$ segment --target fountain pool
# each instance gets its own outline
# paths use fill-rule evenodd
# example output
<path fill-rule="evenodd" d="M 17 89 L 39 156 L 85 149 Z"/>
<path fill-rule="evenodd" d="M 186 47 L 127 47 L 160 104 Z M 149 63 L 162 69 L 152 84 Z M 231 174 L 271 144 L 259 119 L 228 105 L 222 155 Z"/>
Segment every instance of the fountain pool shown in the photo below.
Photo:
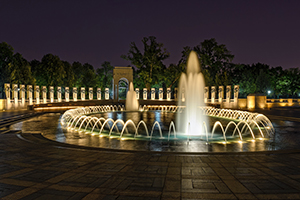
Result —
<path fill-rule="evenodd" d="M 87 135 L 103 137 L 111 139 L 115 138 L 120 140 L 167 141 L 195 141 L 204 142 L 205 144 L 216 143 L 228 144 L 232 142 L 244 143 L 245 142 L 254 142 L 257 140 L 264 140 L 273 136 L 275 131 L 272 124 L 268 118 L 262 114 L 243 111 L 213 108 L 204 105 L 204 79 L 200 69 L 199 61 L 196 53 L 192 51 L 189 56 L 187 63 L 187 72 L 182 74 L 180 79 L 178 105 L 176 106 L 157 106 L 145 105 L 139 108 L 132 82 L 130 85 L 126 100 L 126 109 L 122 106 L 98 106 L 79 108 L 67 111 L 63 115 L 61 119 L 62 126 L 66 132 L 77 138 L 82 138 Z M 174 122 L 176 117 L 176 124 Z"/>
<path fill-rule="evenodd" d="M 139 111 L 131 112 L 125 111 L 124 107 L 118 106 L 94 106 L 92 107 L 84 107 L 70 110 L 64 113 L 61 119 L 61 123 L 63 128 L 74 136 L 83 137 L 87 134 L 101 137 L 116 138 L 122 140 L 174 140 L 195 140 L 204 141 L 208 143 L 213 142 L 229 143 L 232 142 L 243 142 L 257 140 L 262 140 L 272 137 L 275 131 L 273 125 L 267 117 L 261 114 L 235 110 L 223 109 L 219 109 L 211 107 L 201 107 L 202 114 L 209 117 L 209 122 L 204 125 L 210 128 L 205 129 L 204 135 L 186 134 L 181 134 L 177 130 L 174 121 L 176 114 L 184 111 L 185 107 L 173 106 L 147 106 L 141 107 Z"/>

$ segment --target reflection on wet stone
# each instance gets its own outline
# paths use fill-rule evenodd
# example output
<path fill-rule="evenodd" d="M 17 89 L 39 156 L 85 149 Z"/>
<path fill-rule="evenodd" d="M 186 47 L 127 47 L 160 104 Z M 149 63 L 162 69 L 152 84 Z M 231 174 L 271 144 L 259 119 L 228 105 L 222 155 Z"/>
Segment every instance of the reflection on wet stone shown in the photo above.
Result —
<path fill-rule="evenodd" d="M 21 122 L 12 126 L 12 129 L 22 130 L 23 132 L 42 133 L 44 137 L 55 141 L 78 145 L 94 147 L 119 149 L 149 151 L 184 152 L 231 152 L 254 151 L 276 150 L 283 149 L 293 149 L 298 148 L 300 141 L 300 134 L 294 134 L 300 126 L 300 123 L 294 122 L 272 121 L 276 130 L 275 138 L 271 140 L 267 140 L 245 143 L 236 143 L 226 144 L 212 143 L 208 144 L 204 141 L 199 140 L 181 141 L 182 140 L 174 141 L 165 141 L 155 140 L 151 141 L 129 140 L 122 140 L 93 136 L 87 134 L 82 137 L 75 137 L 69 133 L 63 133 L 59 122 L 61 114 L 57 113 L 50 113 Z M 116 118 L 130 118 L 135 121 L 138 121 L 142 119 L 147 123 L 151 124 L 151 120 L 157 120 L 161 122 L 161 126 L 164 132 L 168 127 L 163 125 L 166 121 L 170 121 L 174 119 L 174 113 L 163 114 L 158 111 L 154 112 L 143 112 L 139 115 L 137 115 L 133 112 L 114 112 L 97 114 L 98 116 Z"/>

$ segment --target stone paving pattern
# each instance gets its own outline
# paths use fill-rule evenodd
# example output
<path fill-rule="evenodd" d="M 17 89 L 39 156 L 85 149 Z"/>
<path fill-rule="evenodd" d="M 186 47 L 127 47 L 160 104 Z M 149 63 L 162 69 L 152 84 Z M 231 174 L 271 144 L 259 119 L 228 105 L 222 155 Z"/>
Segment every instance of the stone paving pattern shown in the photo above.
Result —
<path fill-rule="evenodd" d="M 32 134 L 25 134 L 21 136 L 13 132 L 0 135 L 0 199 L 39 199 L 43 200 L 48 199 L 89 199 L 154 199 L 253 199 L 300 199 L 300 154 L 296 152 L 292 153 L 240 153 L 222 154 L 210 153 L 193 155 L 128 152 L 115 152 L 77 148 L 71 148 L 59 147 L 50 141 L 37 137 Z"/>
<path fill-rule="evenodd" d="M 244 199 L 300 199 L 300 150 L 263 153 L 210 153 L 188 154 L 140 152 L 105 151 L 78 147 L 67 148 L 68 146 L 44 139 L 37 134 L 22 134 L 18 131 L 10 131 L 0 129 L 0 199 L 29 199 L 54 200 L 67 199 L 109 199 L 134 199 L 154 199 Z M 288 115 L 287 120 L 300 121 L 298 109 Z M 12 116 L 19 113 L 13 112 L 0 112 L 0 118 Z M 279 112 L 270 110 L 267 114 L 273 117 Z M 287 115 L 290 110 L 283 110 L 280 119 Z"/>

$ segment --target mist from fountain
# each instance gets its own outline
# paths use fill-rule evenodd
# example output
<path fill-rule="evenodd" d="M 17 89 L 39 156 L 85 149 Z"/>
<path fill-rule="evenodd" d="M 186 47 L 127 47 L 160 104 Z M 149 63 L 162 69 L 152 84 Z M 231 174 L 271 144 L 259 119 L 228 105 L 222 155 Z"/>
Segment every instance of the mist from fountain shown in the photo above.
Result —
<path fill-rule="evenodd" d="M 205 83 L 203 75 L 200 71 L 200 66 L 198 58 L 196 52 L 192 51 L 191 52 L 187 61 L 187 70 L 186 74 L 182 73 L 179 84 L 179 94 L 178 103 L 177 103 L 179 107 L 185 107 L 182 112 L 178 112 L 176 118 L 176 122 L 178 134 L 187 135 L 204 135 L 207 131 L 204 129 L 209 128 L 207 118 L 204 114 L 201 108 L 205 105 L 204 102 L 204 91 Z"/>
<path fill-rule="evenodd" d="M 126 100 L 125 104 L 127 112 L 128 111 L 138 111 L 139 109 L 139 103 L 136 97 L 136 92 L 134 90 L 133 84 L 134 83 L 130 82 L 129 87 L 129 89 L 127 93 Z"/>

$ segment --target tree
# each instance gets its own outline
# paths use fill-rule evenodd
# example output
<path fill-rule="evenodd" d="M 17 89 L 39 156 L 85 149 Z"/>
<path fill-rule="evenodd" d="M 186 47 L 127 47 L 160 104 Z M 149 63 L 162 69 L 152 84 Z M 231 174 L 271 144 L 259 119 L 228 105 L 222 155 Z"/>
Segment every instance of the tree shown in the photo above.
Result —
<path fill-rule="evenodd" d="M 97 86 L 97 76 L 93 67 L 93 66 L 87 63 L 86 62 L 83 66 L 84 70 L 82 71 L 81 72 L 82 76 L 81 83 L 81 87 L 91 87 L 96 88 Z"/>
<path fill-rule="evenodd" d="M 66 61 L 62 61 L 64 68 L 64 70 L 66 74 L 64 81 L 64 85 L 68 87 L 71 87 L 75 86 L 76 81 L 75 78 L 75 74 L 70 63 Z"/>
<path fill-rule="evenodd" d="M 230 74 L 230 75 L 232 79 L 232 83 L 235 85 L 240 85 L 240 92 L 239 92 L 241 97 L 245 97 L 249 94 L 251 93 L 255 93 L 256 89 L 256 85 L 255 83 L 257 75 L 251 67 L 250 65 L 238 64 L 236 64 L 233 68 Z"/>
<path fill-rule="evenodd" d="M 9 45 L 5 42 L 4 42 L 0 43 L 0 79 L 1 88 L 4 84 L 5 83 L 10 82 L 9 77 L 9 66 L 12 64 L 14 51 L 13 47 Z"/>
<path fill-rule="evenodd" d="M 156 41 L 156 37 L 150 36 L 149 38 L 145 37 L 142 39 L 143 47 L 143 52 L 140 51 L 134 42 L 131 43 L 129 51 L 126 55 L 122 55 L 121 57 L 132 62 L 130 63 L 138 69 L 138 78 L 144 81 L 144 85 L 150 90 L 151 85 L 158 84 L 162 80 L 163 76 L 164 69 L 166 68 L 163 61 L 169 57 L 169 53 L 163 48 L 163 44 Z"/>
<path fill-rule="evenodd" d="M 106 61 L 102 63 L 101 68 L 99 68 L 96 70 L 99 82 L 99 86 L 104 89 L 105 88 L 110 88 L 111 90 L 112 86 L 113 72 L 113 66 L 110 64 L 111 63 Z"/>
<path fill-rule="evenodd" d="M 297 96 L 300 90 L 300 70 L 297 68 L 291 68 L 286 70 L 285 71 L 284 82 L 286 83 L 285 90 L 288 96 L 291 97 Z"/>
<path fill-rule="evenodd" d="M 50 54 L 44 55 L 41 61 L 41 69 L 43 72 L 44 77 L 43 77 L 46 81 L 46 86 L 55 86 L 53 87 L 61 86 L 63 85 L 65 76 L 65 72 L 63 62 L 58 58 L 60 57 Z"/>
<path fill-rule="evenodd" d="M 42 86 L 46 86 L 47 84 L 47 82 L 44 70 L 42 68 L 41 62 L 37 60 L 33 59 L 30 63 L 32 73 L 36 81 L 36 84 Z"/>
<path fill-rule="evenodd" d="M 177 65 L 173 64 L 170 64 L 168 68 L 165 69 L 164 78 L 164 82 L 165 82 L 167 87 L 173 88 L 178 86 L 179 80 L 181 76 L 182 73 L 186 71 L 187 59 L 191 50 L 191 48 L 187 46 L 185 47 L 184 47 L 182 52 L 182 56 Z"/>
<path fill-rule="evenodd" d="M 25 59 L 23 58 L 21 54 L 17 53 L 13 56 L 13 59 L 11 65 L 9 65 L 9 70 L 10 74 L 9 77 L 10 83 L 19 84 L 29 84 L 34 85 L 35 83 L 35 78 L 32 76 L 31 69 L 29 62 Z"/>
<path fill-rule="evenodd" d="M 72 69 L 74 73 L 75 79 L 75 85 L 76 87 L 80 87 L 80 85 L 82 81 L 83 77 L 83 73 L 82 72 L 86 69 L 84 69 L 82 64 L 79 62 L 73 62 L 72 65 Z"/>
<path fill-rule="evenodd" d="M 266 93 L 269 88 L 270 90 L 271 84 L 269 76 L 268 71 L 264 72 L 263 69 L 260 69 L 259 73 L 256 79 L 256 92 L 261 93 Z"/>
<path fill-rule="evenodd" d="M 233 62 L 232 61 L 234 57 L 224 44 L 220 44 L 220 45 L 217 43 L 215 38 L 211 38 L 213 39 L 205 40 L 198 45 L 193 48 L 198 54 L 202 69 L 207 70 L 206 73 L 209 73 L 209 76 L 212 77 L 207 84 L 208 85 L 216 85 L 216 81 L 215 83 L 216 76 L 220 76 L 222 74 L 226 72 L 228 73 L 230 69 L 229 70 L 230 65 L 227 64 L 231 62 Z"/>

